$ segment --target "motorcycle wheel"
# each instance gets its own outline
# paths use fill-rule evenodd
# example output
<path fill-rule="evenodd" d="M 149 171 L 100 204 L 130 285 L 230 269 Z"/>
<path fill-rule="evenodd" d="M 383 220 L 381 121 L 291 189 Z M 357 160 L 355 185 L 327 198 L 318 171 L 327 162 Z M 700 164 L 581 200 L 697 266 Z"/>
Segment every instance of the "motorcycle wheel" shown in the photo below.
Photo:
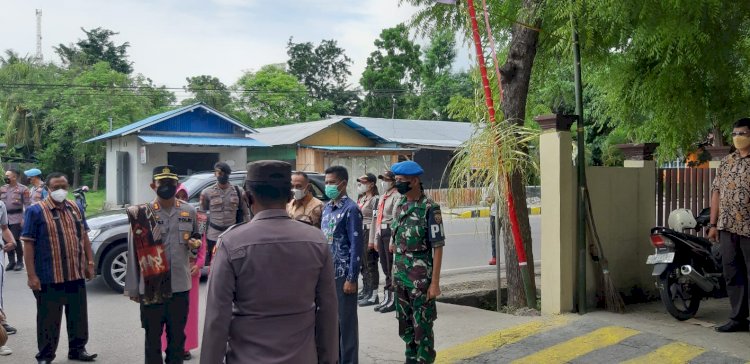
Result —
<path fill-rule="evenodd" d="M 681 277 L 676 266 L 670 266 L 659 278 L 659 287 L 661 299 L 666 309 L 672 316 L 681 321 L 684 321 L 694 317 L 698 310 L 703 297 L 702 292 L 695 284 L 688 281 Z"/>

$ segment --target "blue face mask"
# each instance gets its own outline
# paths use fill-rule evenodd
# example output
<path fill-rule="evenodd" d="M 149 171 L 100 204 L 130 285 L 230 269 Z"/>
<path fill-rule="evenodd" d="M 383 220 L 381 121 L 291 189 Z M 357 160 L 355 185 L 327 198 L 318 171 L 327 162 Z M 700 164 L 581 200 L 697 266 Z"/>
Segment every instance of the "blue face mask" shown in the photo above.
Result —
<path fill-rule="evenodd" d="M 325 193 L 330 199 L 334 200 L 339 197 L 340 193 L 338 189 L 338 185 L 326 185 L 325 188 Z"/>

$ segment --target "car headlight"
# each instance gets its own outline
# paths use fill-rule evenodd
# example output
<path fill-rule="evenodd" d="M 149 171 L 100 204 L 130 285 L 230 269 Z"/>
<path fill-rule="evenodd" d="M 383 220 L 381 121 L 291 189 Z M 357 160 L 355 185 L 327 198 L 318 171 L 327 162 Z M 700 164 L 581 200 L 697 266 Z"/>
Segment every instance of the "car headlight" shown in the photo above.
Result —
<path fill-rule="evenodd" d="M 100 235 L 101 231 L 102 230 L 97 229 L 93 229 L 88 232 L 88 234 L 89 240 L 92 241 L 98 236 Z"/>

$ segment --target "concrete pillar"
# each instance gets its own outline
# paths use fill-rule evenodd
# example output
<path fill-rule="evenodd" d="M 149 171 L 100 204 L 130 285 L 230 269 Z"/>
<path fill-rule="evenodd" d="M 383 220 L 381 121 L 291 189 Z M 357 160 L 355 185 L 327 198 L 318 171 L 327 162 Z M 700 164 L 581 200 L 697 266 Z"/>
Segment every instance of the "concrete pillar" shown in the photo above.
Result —
<path fill-rule="evenodd" d="M 575 222 L 576 214 L 575 191 L 576 178 L 572 159 L 572 140 L 570 130 L 571 121 L 557 114 L 535 118 L 543 130 L 540 139 L 540 159 L 542 206 L 541 247 L 542 251 L 541 278 L 541 306 L 543 314 L 557 314 L 572 311 L 574 307 L 575 277 Z"/>

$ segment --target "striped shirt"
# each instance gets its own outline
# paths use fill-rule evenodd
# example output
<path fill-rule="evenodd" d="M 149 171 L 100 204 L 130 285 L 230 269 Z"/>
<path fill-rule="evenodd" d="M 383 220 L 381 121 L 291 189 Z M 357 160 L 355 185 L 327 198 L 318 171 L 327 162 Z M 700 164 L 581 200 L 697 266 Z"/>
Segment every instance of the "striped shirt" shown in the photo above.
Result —
<path fill-rule="evenodd" d="M 49 197 L 27 208 L 24 217 L 24 225 L 20 240 L 27 244 L 34 244 L 34 256 L 35 270 L 42 284 L 61 283 L 84 279 L 87 266 L 84 247 L 84 236 L 89 228 L 78 207 L 73 202 L 66 200 L 63 208 L 59 208 Z"/>

